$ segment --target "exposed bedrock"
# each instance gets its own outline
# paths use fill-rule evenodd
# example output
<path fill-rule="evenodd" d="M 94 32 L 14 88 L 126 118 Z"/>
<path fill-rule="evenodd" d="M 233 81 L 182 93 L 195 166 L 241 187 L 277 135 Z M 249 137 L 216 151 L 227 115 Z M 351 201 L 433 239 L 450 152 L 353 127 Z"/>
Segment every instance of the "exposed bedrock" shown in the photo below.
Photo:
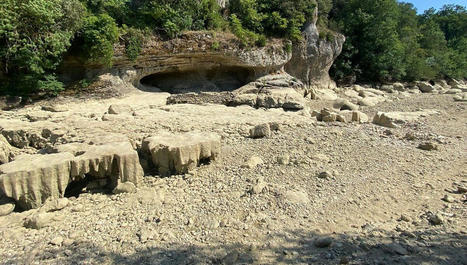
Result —
<path fill-rule="evenodd" d="M 120 86 L 123 91 L 130 84 L 143 90 L 156 91 L 162 90 L 179 92 L 194 89 L 204 89 L 218 91 L 235 89 L 257 78 L 279 70 L 290 60 L 291 56 L 284 48 L 287 41 L 278 40 L 276 39 L 269 41 L 265 47 L 249 47 L 245 49 L 233 34 L 219 32 L 215 33 L 207 32 L 186 32 L 177 38 L 170 40 L 163 40 L 153 37 L 145 43 L 139 56 L 136 61 L 129 60 L 122 45 L 116 47 L 111 70 L 99 65 L 87 65 L 76 58 L 67 58 L 62 68 L 62 78 L 66 81 L 78 80 L 87 77 L 91 77 L 107 73 L 120 77 L 121 82 L 112 82 L 114 86 Z"/>
<path fill-rule="evenodd" d="M 152 137 L 146 138 L 143 142 L 143 151 L 148 154 L 154 166 L 161 176 L 169 176 L 175 174 L 184 174 L 203 163 L 206 163 L 216 159 L 219 156 L 221 148 L 221 138 L 219 135 L 212 133 L 188 133 L 175 135 L 170 133 L 162 134 Z"/>
<path fill-rule="evenodd" d="M 49 198 L 54 199 L 64 197 L 66 192 L 71 188 L 79 187 L 78 183 L 83 184 L 82 189 L 91 181 L 96 181 L 106 187 L 113 189 L 120 183 L 130 182 L 137 186 L 141 183 L 144 173 L 139 161 L 138 153 L 134 150 L 129 142 L 112 142 L 99 145 L 91 145 L 75 143 L 57 146 L 52 150 L 53 154 L 38 155 L 23 155 L 18 157 L 12 162 L 0 165 L 0 188 L 6 196 L 14 199 L 21 208 L 25 209 L 38 208 Z"/>
<path fill-rule="evenodd" d="M 214 92 L 188 93 L 177 94 L 169 97 L 167 103 L 170 104 L 223 104 L 229 106 L 247 105 L 256 108 L 282 108 L 285 110 L 300 110 L 306 107 L 304 96 L 305 90 L 304 85 L 297 79 L 286 73 L 282 72 L 277 74 L 266 75 L 233 91 L 226 91 L 218 93 Z"/>
<path fill-rule="evenodd" d="M 316 23 L 318 15 L 317 14 L 318 9 L 314 9 L 316 13 L 312 22 L 307 25 L 302 33 L 303 39 L 304 40 L 294 43 L 292 50 L 292 59 L 286 64 L 285 68 L 288 73 L 298 78 L 307 86 L 311 88 L 335 88 L 336 86 L 335 82 L 329 77 L 329 71 L 336 58 L 340 55 L 345 39 L 344 35 L 333 32 L 326 29 L 319 30 Z"/>

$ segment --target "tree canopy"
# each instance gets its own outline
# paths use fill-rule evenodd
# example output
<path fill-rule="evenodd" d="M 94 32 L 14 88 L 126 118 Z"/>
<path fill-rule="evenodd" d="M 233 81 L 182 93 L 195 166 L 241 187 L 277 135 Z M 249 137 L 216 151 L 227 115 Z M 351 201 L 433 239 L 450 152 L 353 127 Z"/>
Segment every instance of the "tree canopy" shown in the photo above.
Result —
<path fill-rule="evenodd" d="M 467 78 L 467 12 L 463 6 L 448 5 L 437 11 L 432 9 L 419 16 L 412 5 L 391 0 L 230 0 L 227 8 L 221 8 L 216 0 L 1 0 L 0 8 L 0 94 L 25 94 L 42 93 L 55 94 L 64 89 L 64 85 L 58 80 L 56 72 L 65 55 L 71 53 L 90 63 L 111 66 L 115 44 L 119 42 L 124 45 L 127 56 L 132 60 L 137 60 L 146 36 L 156 34 L 166 38 L 176 38 L 182 31 L 199 30 L 230 31 L 236 35 L 246 48 L 252 45 L 264 46 L 269 37 L 287 38 L 293 41 L 301 40 L 302 27 L 313 19 L 315 8 L 319 6 L 318 27 L 324 30 L 331 29 L 342 33 L 348 37 L 341 54 L 332 69 L 332 76 L 342 82 L 352 80 L 376 82 L 445 78 Z"/>

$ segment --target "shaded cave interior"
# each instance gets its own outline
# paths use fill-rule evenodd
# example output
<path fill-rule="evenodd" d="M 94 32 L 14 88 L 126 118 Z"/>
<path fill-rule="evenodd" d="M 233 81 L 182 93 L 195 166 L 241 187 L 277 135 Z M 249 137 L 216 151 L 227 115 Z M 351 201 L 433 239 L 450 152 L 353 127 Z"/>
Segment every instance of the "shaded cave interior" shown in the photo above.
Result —
<path fill-rule="evenodd" d="M 245 85 L 254 80 L 254 71 L 251 69 L 240 67 L 214 67 L 212 68 L 206 68 L 169 71 L 151 74 L 146 76 L 141 79 L 139 88 L 144 91 L 161 91 L 173 94 L 178 94 L 194 92 L 196 93 L 203 92 L 214 92 L 233 91 Z"/>

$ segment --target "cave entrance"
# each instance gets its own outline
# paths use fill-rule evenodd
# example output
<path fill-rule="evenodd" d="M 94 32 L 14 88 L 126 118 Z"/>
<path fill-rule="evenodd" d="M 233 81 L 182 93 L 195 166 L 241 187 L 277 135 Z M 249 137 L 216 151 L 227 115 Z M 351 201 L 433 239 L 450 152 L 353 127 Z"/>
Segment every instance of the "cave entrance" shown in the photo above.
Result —
<path fill-rule="evenodd" d="M 191 70 L 156 73 L 142 78 L 140 82 L 142 91 L 156 91 L 158 90 L 175 94 L 194 92 L 213 92 L 232 91 L 241 87 L 252 81 L 254 74 L 252 70 L 246 68 L 236 67 L 218 67 L 216 68 Z"/>

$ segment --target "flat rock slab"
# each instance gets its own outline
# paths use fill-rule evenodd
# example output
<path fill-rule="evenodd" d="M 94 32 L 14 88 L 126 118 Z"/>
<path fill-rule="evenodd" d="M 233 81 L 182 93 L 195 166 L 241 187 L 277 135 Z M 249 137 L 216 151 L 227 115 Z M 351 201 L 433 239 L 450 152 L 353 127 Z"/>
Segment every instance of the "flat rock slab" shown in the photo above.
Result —
<path fill-rule="evenodd" d="M 57 198 L 62 197 L 70 180 L 71 161 L 75 158 L 71 153 L 58 153 L 60 154 L 36 155 L 26 155 L 20 156 L 14 161 L 0 166 L 0 189 L 4 192 L 6 196 L 14 199 L 22 209 L 38 208 L 49 198 Z"/>
<path fill-rule="evenodd" d="M 221 145 L 221 138 L 219 135 L 212 133 L 196 133 L 174 134 L 167 133 L 156 136 L 147 138 L 143 141 L 143 149 L 151 155 L 152 161 L 161 176 L 167 176 L 175 174 L 184 174 L 198 166 L 205 160 L 215 160 L 220 153 Z"/>
<path fill-rule="evenodd" d="M 137 186 L 141 183 L 144 173 L 139 161 L 138 153 L 133 148 L 129 142 L 115 142 L 101 145 L 71 144 L 59 146 L 52 150 L 59 153 L 43 155 L 24 155 L 9 163 L 0 165 L 0 188 L 6 196 L 14 199 L 22 209 L 39 208 L 48 198 L 55 199 L 64 197 L 66 189 L 71 182 L 89 176 L 95 179 L 109 179 L 112 187 L 116 187 L 119 183 L 130 182 Z"/>
<path fill-rule="evenodd" d="M 374 116 L 373 123 L 382 126 L 392 128 L 396 128 L 403 124 L 405 124 L 409 122 L 413 122 L 417 120 L 422 117 L 425 117 L 439 113 L 437 110 L 420 110 L 422 111 L 410 112 L 379 112 Z"/>

